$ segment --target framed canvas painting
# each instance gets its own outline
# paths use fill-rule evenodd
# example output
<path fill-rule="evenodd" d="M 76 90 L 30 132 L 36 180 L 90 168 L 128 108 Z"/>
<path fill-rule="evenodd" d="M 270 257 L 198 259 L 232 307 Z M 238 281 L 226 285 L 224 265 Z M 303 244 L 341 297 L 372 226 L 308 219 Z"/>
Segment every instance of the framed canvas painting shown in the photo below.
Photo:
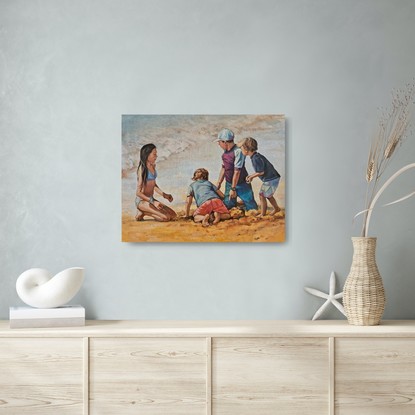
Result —
<path fill-rule="evenodd" d="M 283 242 L 285 238 L 285 119 L 283 115 L 122 115 L 122 242 Z"/>

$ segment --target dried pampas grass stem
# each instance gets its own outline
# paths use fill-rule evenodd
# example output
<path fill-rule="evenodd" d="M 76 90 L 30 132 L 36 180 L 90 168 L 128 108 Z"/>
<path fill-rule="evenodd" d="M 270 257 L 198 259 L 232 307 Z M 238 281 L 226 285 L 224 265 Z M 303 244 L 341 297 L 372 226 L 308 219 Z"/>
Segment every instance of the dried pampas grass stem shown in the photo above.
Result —
<path fill-rule="evenodd" d="M 407 136 L 411 135 L 410 126 L 410 117 L 415 95 L 415 80 L 403 89 L 397 90 L 392 92 L 392 104 L 390 110 L 383 110 L 379 123 L 378 131 L 372 140 L 366 170 L 366 175 L 367 187 L 365 209 L 357 215 L 364 214 L 361 236 L 368 236 L 368 226 L 374 205 L 381 192 L 377 192 L 380 179 L 391 159 Z"/>

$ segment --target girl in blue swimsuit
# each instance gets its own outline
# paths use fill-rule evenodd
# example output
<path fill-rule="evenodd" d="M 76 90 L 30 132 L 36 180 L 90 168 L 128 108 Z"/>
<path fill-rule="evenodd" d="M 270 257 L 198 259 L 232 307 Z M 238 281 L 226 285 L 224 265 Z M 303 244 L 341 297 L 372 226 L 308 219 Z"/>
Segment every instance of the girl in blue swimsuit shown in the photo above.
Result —
<path fill-rule="evenodd" d="M 140 151 L 140 161 L 137 170 L 137 180 L 136 201 L 137 213 L 135 217 L 136 221 L 142 221 L 145 216 L 149 216 L 158 221 L 166 222 L 172 220 L 177 216 L 175 211 L 163 204 L 161 202 L 154 198 L 154 191 L 170 202 L 172 202 L 173 198 L 171 194 L 164 193 L 158 186 L 156 182 L 157 174 L 156 168 L 157 150 L 155 144 L 145 144 Z"/>

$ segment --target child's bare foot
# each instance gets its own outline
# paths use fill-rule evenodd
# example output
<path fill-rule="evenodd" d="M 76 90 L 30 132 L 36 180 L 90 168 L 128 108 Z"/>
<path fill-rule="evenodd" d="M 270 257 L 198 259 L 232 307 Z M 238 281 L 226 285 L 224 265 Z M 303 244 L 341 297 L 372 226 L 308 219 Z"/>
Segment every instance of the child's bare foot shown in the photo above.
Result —
<path fill-rule="evenodd" d="M 220 213 L 216 212 L 214 212 L 214 219 L 212 223 L 214 225 L 215 225 L 220 222 Z"/>
<path fill-rule="evenodd" d="M 271 217 L 272 216 L 281 211 L 282 210 L 278 207 L 277 209 L 273 209 L 270 213 Z"/>
<path fill-rule="evenodd" d="M 135 216 L 135 220 L 138 221 L 143 221 L 144 219 L 144 213 L 142 211 L 138 210 L 137 214 Z"/>
<path fill-rule="evenodd" d="M 202 226 L 204 227 L 208 227 L 210 225 L 209 222 L 210 215 L 208 214 L 207 213 L 204 217 L 204 219 L 202 221 Z"/>

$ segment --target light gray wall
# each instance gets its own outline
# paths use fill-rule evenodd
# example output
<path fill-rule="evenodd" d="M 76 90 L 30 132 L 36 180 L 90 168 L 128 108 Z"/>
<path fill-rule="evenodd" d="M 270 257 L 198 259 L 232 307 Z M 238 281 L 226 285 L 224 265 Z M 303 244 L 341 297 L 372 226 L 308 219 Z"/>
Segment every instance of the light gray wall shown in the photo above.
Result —
<path fill-rule="evenodd" d="M 359 233 L 360 226 L 352 226 L 353 215 L 362 208 L 365 189 L 364 172 L 369 141 L 378 120 L 377 106 L 388 106 L 391 89 L 411 81 L 415 73 L 415 2 L 411 0 L 71 0 L 0 0 L 0 195 L 0 318 L 8 318 L 8 306 L 22 304 L 15 292 L 15 279 L 27 268 L 44 267 L 55 273 L 69 266 L 85 266 L 86 282 L 75 300 L 86 307 L 88 318 L 109 319 L 309 319 L 322 302 L 302 291 L 305 285 L 327 290 L 330 271 L 336 271 L 340 288 L 348 274 L 352 252 L 350 237 Z M 127 113 L 285 113 L 287 117 L 287 241 L 283 244 L 121 244 L 121 183 L 121 114 Z M 415 318 L 413 295 L 415 288 L 415 240 L 414 199 L 374 213 L 372 232 L 378 236 L 378 263 L 387 292 L 386 318 Z M 390 173 L 415 159 L 415 137 L 411 137 L 394 160 Z M 384 202 L 414 190 L 414 174 L 405 176 L 385 195 Z M 340 318 L 335 309 L 325 317 Z"/>

